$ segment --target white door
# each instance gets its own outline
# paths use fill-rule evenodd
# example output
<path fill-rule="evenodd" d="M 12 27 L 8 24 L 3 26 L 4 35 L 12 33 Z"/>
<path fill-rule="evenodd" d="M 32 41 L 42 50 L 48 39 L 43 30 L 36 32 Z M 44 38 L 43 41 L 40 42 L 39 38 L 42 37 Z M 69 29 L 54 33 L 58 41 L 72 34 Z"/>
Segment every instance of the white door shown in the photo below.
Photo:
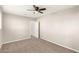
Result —
<path fill-rule="evenodd" d="M 39 31 L 40 33 L 39 28 L 39 22 L 37 21 L 32 21 L 31 24 L 31 35 L 37 38 L 41 37 L 40 36 L 40 34 Z"/>

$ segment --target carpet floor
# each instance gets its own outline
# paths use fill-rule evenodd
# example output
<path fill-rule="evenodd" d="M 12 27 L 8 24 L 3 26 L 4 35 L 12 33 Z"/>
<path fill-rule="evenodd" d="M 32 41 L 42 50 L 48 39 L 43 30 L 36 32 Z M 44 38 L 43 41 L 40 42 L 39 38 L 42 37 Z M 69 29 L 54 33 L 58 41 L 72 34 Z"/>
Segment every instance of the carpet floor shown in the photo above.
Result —
<path fill-rule="evenodd" d="M 73 51 L 68 49 L 57 45 L 41 39 L 26 39 L 24 40 L 18 41 L 5 44 L 3 44 L 1 50 L 0 48 L 0 53 L 76 53 Z"/>

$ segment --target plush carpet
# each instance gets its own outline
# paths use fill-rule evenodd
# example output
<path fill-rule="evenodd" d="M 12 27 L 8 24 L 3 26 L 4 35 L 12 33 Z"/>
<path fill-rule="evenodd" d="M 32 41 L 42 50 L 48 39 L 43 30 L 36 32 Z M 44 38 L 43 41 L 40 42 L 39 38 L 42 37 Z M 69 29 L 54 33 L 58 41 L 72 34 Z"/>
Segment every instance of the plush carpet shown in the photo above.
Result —
<path fill-rule="evenodd" d="M 27 39 L 19 41 L 9 43 L 5 44 L 3 44 L 2 48 L 0 50 L 1 53 L 76 53 L 73 51 L 68 49 L 57 45 L 49 42 L 41 39 L 37 39 L 31 38 L 32 39 Z"/>

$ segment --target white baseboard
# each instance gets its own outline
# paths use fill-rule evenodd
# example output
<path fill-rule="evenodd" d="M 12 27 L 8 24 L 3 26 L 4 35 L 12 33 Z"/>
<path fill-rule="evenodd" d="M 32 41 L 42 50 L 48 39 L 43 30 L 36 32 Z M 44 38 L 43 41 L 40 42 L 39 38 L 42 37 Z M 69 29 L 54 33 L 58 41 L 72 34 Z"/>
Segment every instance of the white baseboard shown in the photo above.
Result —
<path fill-rule="evenodd" d="M 14 42 L 24 40 L 30 39 L 31 37 L 27 38 L 21 39 L 11 41 L 5 42 L 2 43 L 4 44 L 10 43 Z"/>
<path fill-rule="evenodd" d="M 45 40 L 55 44 L 63 47 L 73 51 L 78 53 L 79 51 L 75 49 L 71 48 L 67 46 L 62 45 L 58 43 L 47 40 Z"/>
<path fill-rule="evenodd" d="M 31 38 L 40 39 L 36 37 L 32 35 L 31 35 Z"/>
<path fill-rule="evenodd" d="M 31 36 L 31 37 L 40 38 L 38 36 L 32 35 Z"/>

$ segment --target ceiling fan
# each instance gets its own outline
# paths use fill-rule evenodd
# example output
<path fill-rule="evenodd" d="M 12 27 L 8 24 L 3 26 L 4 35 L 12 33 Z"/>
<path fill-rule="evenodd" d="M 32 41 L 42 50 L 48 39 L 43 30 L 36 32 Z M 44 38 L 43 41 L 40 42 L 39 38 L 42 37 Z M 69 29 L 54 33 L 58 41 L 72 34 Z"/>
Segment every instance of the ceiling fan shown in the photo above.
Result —
<path fill-rule="evenodd" d="M 34 10 L 27 10 L 30 11 L 36 11 L 42 14 L 44 13 L 42 11 L 46 10 L 46 8 L 41 8 L 35 5 L 33 5 Z M 34 13 L 35 15 L 35 12 Z"/>

